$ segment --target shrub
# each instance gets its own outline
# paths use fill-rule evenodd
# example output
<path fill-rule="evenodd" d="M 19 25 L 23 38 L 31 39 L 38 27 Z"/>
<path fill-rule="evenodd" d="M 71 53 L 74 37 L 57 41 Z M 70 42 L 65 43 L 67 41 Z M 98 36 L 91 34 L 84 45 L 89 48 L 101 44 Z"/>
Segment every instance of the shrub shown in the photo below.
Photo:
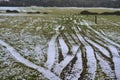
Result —
<path fill-rule="evenodd" d="M 6 10 L 6 13 L 19 13 L 19 11 L 15 10 Z"/>
<path fill-rule="evenodd" d="M 79 14 L 86 15 L 97 15 L 99 14 L 95 12 L 83 11 Z"/>
<path fill-rule="evenodd" d="M 27 14 L 40 14 L 40 12 L 38 11 L 36 12 L 27 12 Z"/>

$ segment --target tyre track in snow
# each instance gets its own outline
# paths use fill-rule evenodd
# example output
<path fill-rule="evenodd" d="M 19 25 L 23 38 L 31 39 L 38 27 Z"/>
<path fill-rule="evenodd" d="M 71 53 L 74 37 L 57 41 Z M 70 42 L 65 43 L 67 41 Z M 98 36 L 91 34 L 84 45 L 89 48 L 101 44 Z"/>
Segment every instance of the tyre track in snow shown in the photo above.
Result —
<path fill-rule="evenodd" d="M 105 36 L 91 27 L 86 20 L 82 20 L 81 24 L 80 26 L 78 22 L 81 20 L 77 21 L 75 20 L 70 18 L 66 18 L 63 20 L 68 20 L 72 26 L 66 25 L 58 26 L 55 30 L 56 30 L 56 34 L 52 36 L 49 42 L 48 43 L 47 56 L 47 60 L 45 64 L 43 65 L 44 67 L 39 66 L 33 63 L 26 59 L 17 52 L 13 47 L 1 40 L 0 39 L 0 43 L 1 45 L 6 47 L 6 48 L 15 59 L 16 60 L 21 63 L 28 67 L 32 68 L 43 74 L 44 76 L 50 80 L 95 80 L 96 78 L 98 66 L 99 65 L 101 70 L 103 73 L 105 77 L 109 77 L 109 79 L 118 80 L 120 79 L 120 55 L 118 51 L 119 47 L 120 49 L 120 44 L 116 43 Z M 36 23 L 37 19 L 33 22 Z"/>
<path fill-rule="evenodd" d="M 87 28 L 91 30 L 93 32 L 100 37 L 113 45 L 118 46 L 116 47 L 120 47 L 120 44 L 118 44 L 111 40 L 105 37 L 101 34 L 95 30 L 91 27 L 89 25 L 84 19 L 83 21 Z"/>
<path fill-rule="evenodd" d="M 118 71 L 119 69 L 119 67 L 118 67 L 120 64 L 117 64 L 117 63 L 119 59 L 119 55 L 116 47 L 120 47 L 120 45 L 107 38 L 103 35 L 93 29 L 87 22 L 83 20 L 84 24 L 85 24 L 86 28 L 81 28 L 77 26 L 76 25 L 71 28 L 72 27 L 66 27 L 67 31 L 65 32 L 63 27 L 60 28 L 63 30 L 60 35 L 62 35 L 56 40 L 58 40 L 59 48 L 60 46 L 59 51 L 60 49 L 63 57 L 63 59 L 54 67 L 53 72 L 63 79 L 63 80 L 82 79 L 90 79 L 94 80 L 96 75 L 97 68 L 97 64 L 100 64 L 101 69 L 105 74 L 107 76 L 111 79 L 115 79 L 115 78 L 119 79 L 119 76 L 120 72 Z M 65 75 L 61 74 L 66 72 L 63 71 L 67 71 Z M 88 34 L 91 32 L 92 32 L 92 34 Z M 115 46 L 110 46 L 110 45 L 114 45 Z M 88 33 L 84 33 L 87 32 L 88 30 Z M 75 60 L 73 59 L 78 58 Z M 95 37 L 92 36 L 95 35 Z M 117 56 L 112 56 L 115 55 Z M 69 70 L 64 70 L 67 69 Z M 81 49 L 80 47 L 81 45 Z M 70 74 L 69 72 L 70 70 Z M 78 46 L 75 46 L 76 45 Z M 96 50 L 98 51 L 95 51 Z M 101 54 L 98 54 L 99 53 Z"/>
<path fill-rule="evenodd" d="M 82 73 L 83 69 L 83 64 L 81 63 L 83 63 L 82 59 L 82 55 L 81 50 L 79 50 L 76 56 L 77 58 L 77 59 L 74 65 L 73 66 L 72 71 L 71 69 L 71 73 L 74 75 L 71 76 L 70 74 L 70 80 L 78 80 L 76 79 L 80 78 L 80 74 Z"/>
<path fill-rule="evenodd" d="M 81 44 L 84 46 L 85 50 L 85 54 L 87 62 L 86 64 L 87 70 L 87 75 L 84 74 L 84 71 L 83 73 L 81 77 L 81 78 L 78 79 L 83 79 L 87 78 L 88 79 L 92 79 L 93 80 L 95 77 L 97 66 L 97 61 L 96 61 L 93 48 L 90 46 L 80 34 L 80 29 L 78 29 L 77 27 L 73 29 L 75 29 L 76 32 L 77 30 L 76 35 L 78 38 Z"/>
<path fill-rule="evenodd" d="M 0 45 L 4 46 L 10 53 L 15 59 L 17 61 L 28 67 L 33 68 L 35 70 L 36 70 L 41 73 L 47 78 L 51 80 L 51 79 L 54 80 L 62 80 L 53 73 L 49 70 L 39 66 L 33 63 L 26 59 L 22 56 L 11 46 L 5 42 L 1 40 L 0 41 Z"/>
<path fill-rule="evenodd" d="M 64 44 L 65 43 L 64 40 L 62 40 L 62 37 L 59 38 L 59 36 L 56 41 L 57 42 L 57 49 L 58 49 L 58 58 L 57 59 L 58 59 L 58 63 L 60 63 L 64 59 L 64 56 L 66 56 L 67 53 L 62 50 L 65 50 L 66 51 L 68 48 L 66 47 L 66 44 Z M 63 54 L 63 53 L 66 53 L 66 54 Z M 61 47 L 62 45 L 63 47 Z M 65 49 L 64 46 L 65 46 Z M 64 48 L 64 49 L 63 48 Z M 66 48 L 67 48 L 67 49 Z"/>
<path fill-rule="evenodd" d="M 107 47 L 104 45 L 105 44 L 105 42 L 103 42 L 104 41 L 96 37 L 96 35 L 95 34 L 93 35 L 93 34 L 91 35 L 90 31 L 89 32 L 85 31 L 84 30 L 81 32 L 83 37 L 84 36 L 86 41 L 88 42 L 87 40 L 90 40 L 91 41 L 91 43 L 89 43 L 89 44 L 93 45 L 94 48 L 97 48 L 99 52 L 99 50 L 103 58 L 104 57 L 104 59 L 108 60 L 108 61 L 111 61 L 111 55 L 108 49 L 107 49 Z M 102 42 L 102 43 L 99 43 L 99 42 Z M 85 34 L 85 32 L 87 33 Z M 87 40 L 86 40 L 87 39 Z"/>
<path fill-rule="evenodd" d="M 111 59 L 113 62 L 115 74 L 117 79 L 119 80 L 120 79 L 119 74 L 120 76 L 120 68 L 119 70 L 120 63 L 119 65 L 120 61 L 120 58 L 119 53 L 116 47 L 106 43 L 106 44 L 102 42 L 104 41 L 95 40 L 96 41 L 100 44 L 104 45 L 109 51 L 111 54 Z"/>
<path fill-rule="evenodd" d="M 103 58 L 104 56 L 104 59 L 109 61 L 112 62 L 111 58 L 113 57 L 111 51 L 110 53 L 110 49 L 109 46 L 112 45 L 104 40 L 101 40 L 103 39 L 99 37 L 90 33 L 89 32 L 90 36 L 89 34 L 89 38 L 90 39 L 86 38 L 87 40 L 85 41 L 89 40 L 89 42 L 93 42 L 89 44 L 96 44 L 96 47 L 97 45 L 99 49 L 99 47 L 103 48 L 103 51 L 101 51 L 99 50 L 102 56 Z M 107 53 L 109 56 L 109 58 L 105 53 L 106 51 Z M 86 36 L 88 36 L 87 33 Z M 95 46 L 94 45 L 94 47 L 95 47 Z M 102 49 L 101 48 L 101 50 L 102 50 Z M 105 49 L 105 52 L 104 51 Z"/>
<path fill-rule="evenodd" d="M 104 50 L 105 50 L 110 53 L 111 59 L 113 63 L 114 64 L 109 65 L 111 64 L 108 64 L 109 62 L 102 60 L 102 58 L 97 55 L 97 59 L 98 58 L 100 62 L 99 62 L 103 71 L 104 72 L 105 72 L 107 76 L 108 76 L 112 79 L 116 79 L 114 78 L 117 77 L 115 78 L 119 80 L 120 78 L 119 76 L 120 74 L 119 68 L 120 69 L 118 66 L 120 66 L 119 61 L 120 58 L 118 57 L 120 57 L 118 51 L 116 47 L 120 48 L 120 45 L 107 38 L 103 35 L 96 31 L 91 27 L 87 24 L 87 22 L 85 22 L 86 24 L 85 25 L 96 34 L 96 36 L 95 34 L 96 38 L 94 37 L 93 41 L 87 38 L 85 38 L 87 41 L 95 47 L 97 47 L 98 45 L 98 44 L 96 46 L 96 42 L 100 44 L 98 48 L 98 50 L 100 46 L 102 47 L 103 46 L 107 48 L 108 49 L 101 49 L 101 52 L 103 50 L 102 54 L 105 54 Z M 114 70 L 113 72 L 113 68 L 112 70 L 110 66 L 113 65 L 114 69 Z M 105 65 L 107 66 L 102 66 Z"/>
<path fill-rule="evenodd" d="M 64 36 L 63 40 L 61 37 L 62 41 L 63 41 L 64 38 L 67 42 L 66 45 L 68 45 L 70 47 L 71 46 L 71 48 L 67 49 L 70 51 L 67 51 L 67 54 L 61 62 L 55 67 L 54 66 L 54 70 L 53 71 L 59 76 L 60 76 L 63 70 L 73 59 L 77 53 L 79 48 L 80 47 L 76 45 L 70 45 L 74 42 L 72 41 L 69 42 L 68 36 L 67 38 L 66 35 L 62 33 L 63 37 Z"/>
<path fill-rule="evenodd" d="M 56 48 L 55 44 L 57 37 L 59 34 L 56 34 L 56 35 L 52 37 L 48 45 L 47 56 L 47 60 L 45 64 L 46 67 L 50 70 L 51 70 L 55 62 L 56 54 Z"/>
<path fill-rule="evenodd" d="M 108 50 L 107 50 L 103 47 L 96 43 L 86 37 L 85 38 L 86 40 L 96 48 L 101 52 L 104 57 L 105 55 L 105 58 L 110 58 L 110 54 Z"/>
<path fill-rule="evenodd" d="M 67 74 L 67 76 L 65 76 L 61 79 L 66 80 L 78 80 L 78 77 L 79 79 L 81 72 L 82 74 L 83 69 L 83 65 L 82 62 L 83 64 L 82 58 L 82 54 L 80 48 L 79 49 L 79 50 L 76 55 L 74 59 L 73 57 L 73 60 L 71 62 L 68 66 L 68 67 L 65 68 L 65 70 L 70 69 L 69 68 L 69 65 L 71 67 L 70 70 L 68 70 L 68 72 L 65 71 L 63 75 L 65 75 L 66 72 Z M 73 65 L 73 63 L 74 63 L 74 64 Z"/>
<path fill-rule="evenodd" d="M 120 67 L 119 69 L 120 65 L 120 57 L 117 49 L 113 46 L 109 46 L 109 48 L 113 56 L 113 59 L 112 57 L 114 64 L 115 71 L 116 77 L 117 79 L 120 80 Z"/>
<path fill-rule="evenodd" d="M 79 78 L 81 73 L 83 69 L 81 68 L 83 68 L 82 65 L 82 57 L 80 56 L 82 56 L 80 48 L 78 48 L 79 50 L 78 51 L 74 57 L 65 68 L 64 68 L 62 73 L 61 74 L 61 78 L 65 80 L 69 80 L 78 79 Z M 78 46 L 80 47 L 81 46 L 78 42 L 77 37 L 75 37 L 71 32 L 71 34 L 67 32 L 65 32 L 65 35 L 70 42 L 70 45 L 71 43 L 73 47 L 77 45 Z M 68 31 L 73 32 L 71 30 Z M 73 50 L 72 49 L 72 51 L 73 51 Z"/>
<path fill-rule="evenodd" d="M 97 55 L 97 59 L 99 60 L 99 63 L 104 73 L 111 78 L 115 78 L 115 76 L 113 76 L 114 74 L 113 75 L 114 71 L 111 67 L 111 65 L 112 65 L 114 64 L 109 64 L 109 61 L 104 60 L 104 58 L 102 58 L 102 57 Z M 106 54 L 106 51 L 109 53 L 106 49 L 101 49 L 101 50 L 99 48 L 97 44 L 87 38 L 86 39 L 87 41 L 95 47 L 98 47 L 97 49 L 100 50 L 101 53 L 104 54 Z M 96 54 L 98 54 L 97 52 Z M 104 50 L 105 50 L 105 51 L 104 52 Z M 103 56 L 104 55 L 102 55 L 102 56 Z"/>
<path fill-rule="evenodd" d="M 64 57 L 67 55 L 68 51 L 68 47 L 63 38 L 61 37 L 59 37 L 59 43 L 61 47 L 62 53 Z"/>
<path fill-rule="evenodd" d="M 82 55 L 79 47 L 79 51 L 75 54 L 77 55 L 74 55 L 74 57 L 71 58 L 71 60 L 69 60 L 68 64 L 66 64 L 62 70 L 60 71 L 62 71 L 60 76 L 60 73 L 58 74 L 61 78 L 65 80 L 70 79 L 68 80 L 77 79 L 79 78 L 82 71 L 82 56 L 81 58 Z M 67 55 L 66 54 L 62 54 L 65 55 L 67 56 L 68 55 L 72 56 L 70 55 L 73 55 L 73 51 L 73 50 L 75 50 L 70 47 L 75 47 L 80 46 L 79 40 L 77 38 L 75 34 L 69 32 L 72 32 L 70 27 L 69 26 L 69 30 L 67 26 L 67 31 L 65 32 L 61 32 L 61 36 L 62 35 L 60 39 L 59 40 L 60 43 L 64 42 L 63 43 L 62 45 L 61 43 L 61 47 L 65 47 L 64 45 L 66 44 L 66 49 L 68 50 L 63 52 L 68 52 Z M 69 70 L 66 71 L 66 69 L 68 69 L 69 67 Z M 63 62 L 65 60 L 65 56 L 64 59 Z M 69 74 L 70 71 L 71 74 Z M 63 76 L 67 75 L 66 76 L 66 77 Z M 67 74 L 68 72 L 68 76 Z"/>
<path fill-rule="evenodd" d="M 98 62 L 100 65 L 101 69 L 105 74 L 107 76 L 111 79 L 115 79 L 115 75 L 113 70 L 111 68 L 108 62 L 101 58 L 102 57 L 97 54 L 99 53 L 96 53 L 97 58 L 99 62 Z"/>

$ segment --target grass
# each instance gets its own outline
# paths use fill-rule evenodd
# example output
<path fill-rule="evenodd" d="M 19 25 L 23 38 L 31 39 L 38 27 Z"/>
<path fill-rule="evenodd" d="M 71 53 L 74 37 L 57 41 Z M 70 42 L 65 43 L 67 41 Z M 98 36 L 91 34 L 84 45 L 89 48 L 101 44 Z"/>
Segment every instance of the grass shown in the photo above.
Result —
<path fill-rule="evenodd" d="M 23 14 L 26 16 L 4 16 L 0 16 L 0 39 L 4 40 L 11 45 L 22 55 L 34 63 L 38 65 L 43 66 L 43 64 L 46 60 L 46 57 L 48 44 L 49 39 L 56 33 L 55 28 L 59 26 L 65 26 L 66 30 L 64 31 L 68 30 L 71 31 L 70 34 L 73 31 L 69 30 L 71 28 L 75 25 L 74 24 L 73 20 L 76 20 L 77 22 L 78 23 L 84 19 L 94 23 L 94 17 L 96 16 L 90 15 L 76 15 L 79 13 L 82 11 L 83 11 L 83 9 L 65 8 L 43 8 L 33 7 L 31 8 L 25 8 L 25 10 L 32 11 L 32 10 L 35 11 L 48 12 L 48 14 L 36 14 L 38 15 L 31 14 L 27 15 L 26 13 L 20 13 L 18 14 Z M 118 34 L 117 35 L 116 37 L 119 36 L 120 30 L 120 16 L 107 16 L 101 15 L 96 17 L 98 17 L 98 24 L 94 25 L 92 25 L 92 27 L 99 31 L 102 30 L 106 33 L 108 32 L 110 33 L 114 32 Z M 18 69 L 22 69 L 22 72 L 19 72 L 18 70 L 17 77 L 15 74 L 15 77 L 12 71 L 10 76 L 8 72 L 8 74 L 4 71 L 10 68 L 13 69 L 14 66 L 12 66 L 14 61 L 11 61 L 10 64 L 11 67 L 8 66 L 4 68 L 0 69 L 0 74 L 4 75 L 2 76 L 4 77 L 0 76 L 0 78 L 1 80 L 5 78 L 5 79 L 10 80 L 8 79 L 9 77 L 12 79 L 19 79 L 19 77 L 25 77 L 25 79 L 33 80 L 33 77 L 36 77 L 37 80 L 38 76 L 38 75 L 42 78 L 41 74 L 38 73 L 33 71 L 32 70 L 27 68 L 22 65 L 20 65 L 20 67 L 15 68 Z M 114 11 L 116 10 L 98 9 L 84 9 L 94 12 L 98 12 L 100 13 L 106 11 Z M 3 56 L 8 54 L 8 52 L 5 53 L 5 51 L 7 51 L 0 46 L 1 49 L 3 49 L 2 52 L 0 49 L 0 52 L 3 57 L 0 57 L 0 58 L 2 61 L 5 56 Z M 36 52 L 35 49 L 38 45 L 41 50 L 40 52 Z M 8 61 L 4 61 L 0 64 L 1 65 L 5 66 L 3 63 Z M 74 26 L 81 26 L 79 23 Z M 117 26 L 111 23 L 115 23 L 119 25 Z M 118 38 L 114 38 L 115 41 Z M 82 26 L 83 29 L 85 26 Z M 9 56 L 10 58 L 12 57 L 10 56 Z M 23 72 L 25 70 L 24 74 Z M 43 78 L 44 80 L 46 79 L 44 78 Z M 10 59 L 7 60 L 9 61 Z M 30 73 L 33 72 L 32 74 Z M 71 19 L 72 17 L 72 21 Z M 23 71 L 23 67 L 24 69 Z M 35 74 L 37 75 L 34 75 Z"/>

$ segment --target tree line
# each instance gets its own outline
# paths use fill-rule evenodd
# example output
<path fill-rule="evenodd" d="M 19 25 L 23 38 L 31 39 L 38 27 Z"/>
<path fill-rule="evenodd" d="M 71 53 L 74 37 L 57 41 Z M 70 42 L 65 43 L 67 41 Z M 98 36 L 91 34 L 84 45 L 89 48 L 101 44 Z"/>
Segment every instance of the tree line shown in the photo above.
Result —
<path fill-rule="evenodd" d="M 0 1 L 0 6 L 36 6 L 51 7 L 109 7 L 120 8 L 120 0 L 9 0 L 11 1 L 6 2 L 8 1 Z"/>

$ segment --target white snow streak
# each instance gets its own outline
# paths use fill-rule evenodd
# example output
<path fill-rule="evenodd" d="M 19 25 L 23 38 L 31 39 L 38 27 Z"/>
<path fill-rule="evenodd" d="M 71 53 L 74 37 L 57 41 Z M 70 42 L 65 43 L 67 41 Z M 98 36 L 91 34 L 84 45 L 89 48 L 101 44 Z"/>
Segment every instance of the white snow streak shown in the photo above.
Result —
<path fill-rule="evenodd" d="M 96 54 L 97 58 L 99 61 L 99 63 L 103 72 L 112 79 L 113 78 L 115 77 L 114 72 L 111 68 L 107 61 L 106 61 L 99 56 L 97 52 Z"/>
<path fill-rule="evenodd" d="M 117 50 L 114 46 L 109 46 L 109 48 L 113 56 L 113 60 L 115 68 L 115 73 L 118 80 L 120 80 L 120 58 L 119 54 Z"/>
<path fill-rule="evenodd" d="M 87 59 L 88 63 L 87 61 L 87 66 L 90 66 L 88 68 L 88 72 L 91 74 L 90 77 L 92 80 L 96 77 L 95 76 L 96 72 L 95 74 L 97 68 L 97 64 L 94 53 L 93 49 L 84 39 L 80 34 L 77 34 L 78 37 L 82 44 L 85 46 Z"/>
<path fill-rule="evenodd" d="M 118 44 L 109 39 L 105 37 L 101 34 L 95 30 L 91 27 L 89 25 L 85 20 L 83 20 L 84 24 L 90 29 L 94 32 L 99 36 L 110 43 L 118 47 L 120 47 L 120 44 Z"/>
<path fill-rule="evenodd" d="M 86 40 L 94 46 L 100 51 L 106 55 L 108 57 L 110 57 L 110 53 L 103 47 L 89 39 L 85 37 Z"/>
<path fill-rule="evenodd" d="M 70 72 L 74 73 L 70 75 L 70 80 L 77 80 L 79 78 L 81 73 L 82 73 L 83 69 L 82 58 L 82 56 L 81 53 L 82 55 L 81 51 L 79 51 L 76 56 L 77 56 L 77 60 L 73 67 L 72 71 Z"/>
<path fill-rule="evenodd" d="M 48 47 L 47 56 L 47 60 L 45 64 L 48 69 L 51 69 L 54 64 L 55 60 L 56 54 L 55 42 L 58 35 L 58 34 L 54 36 L 53 36 L 48 45 L 50 45 Z"/>
<path fill-rule="evenodd" d="M 70 62 L 74 57 L 78 50 L 79 46 L 73 46 L 72 51 L 73 54 L 71 55 L 67 55 L 62 62 L 61 60 L 61 64 L 60 62 L 54 69 L 54 71 L 59 77 L 60 75 L 63 70 Z"/>
<path fill-rule="evenodd" d="M 64 58 L 67 54 L 69 49 L 68 48 L 65 42 L 62 37 L 59 37 L 59 41 L 61 48 L 63 57 L 64 55 Z"/>

